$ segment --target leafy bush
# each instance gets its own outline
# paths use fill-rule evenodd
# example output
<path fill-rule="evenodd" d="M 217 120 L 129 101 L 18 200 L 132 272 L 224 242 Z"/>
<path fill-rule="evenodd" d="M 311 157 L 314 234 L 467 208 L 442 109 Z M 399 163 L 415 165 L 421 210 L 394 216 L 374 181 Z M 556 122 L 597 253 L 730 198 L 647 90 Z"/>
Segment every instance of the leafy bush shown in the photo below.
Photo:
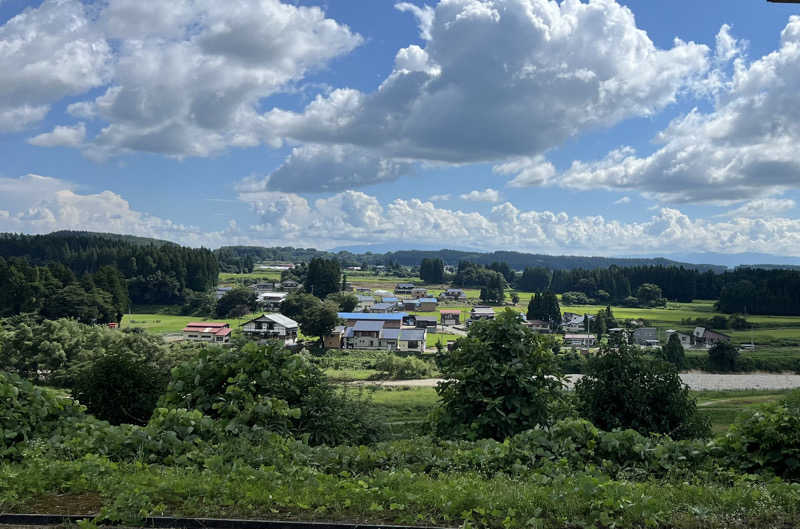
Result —
<path fill-rule="evenodd" d="M 731 372 L 736 370 L 736 366 L 739 353 L 738 349 L 733 345 L 727 342 L 719 342 L 710 348 L 708 352 L 708 364 L 709 369 L 719 372 Z"/>
<path fill-rule="evenodd" d="M 561 300 L 563 304 L 568 305 L 584 305 L 591 304 L 595 301 L 582 292 L 570 291 L 571 292 L 566 292 L 561 295 Z"/>
<path fill-rule="evenodd" d="M 246 433 L 253 429 L 264 429 L 296 435 L 307 435 L 311 444 L 354 442 L 373 442 L 381 436 L 381 429 L 367 403 L 335 388 L 308 358 L 294 353 L 276 343 L 258 346 L 253 342 L 240 347 L 208 347 L 198 352 L 195 357 L 173 369 L 171 382 L 160 402 L 160 407 L 195 409 L 223 422 L 226 431 L 233 433 Z"/>
<path fill-rule="evenodd" d="M 374 368 L 381 372 L 379 377 L 397 380 L 398 379 L 413 379 L 426 378 L 432 376 L 435 368 L 429 363 L 421 359 L 414 357 L 402 357 L 392 354 L 384 353 L 375 361 Z"/>
<path fill-rule="evenodd" d="M 606 348 L 588 362 L 586 374 L 576 385 L 575 389 L 579 410 L 584 417 L 602 429 L 631 428 L 645 435 L 653 433 L 666 434 L 676 438 L 705 437 L 709 432 L 709 425 L 697 412 L 695 399 L 690 396 L 689 388 L 681 382 L 676 366 L 658 359 L 646 357 L 636 349 L 621 344 L 614 348 Z"/>
<path fill-rule="evenodd" d="M 562 380 L 554 355 L 545 341 L 521 324 L 518 313 L 507 309 L 493 320 L 475 322 L 470 327 L 469 335 L 457 341 L 454 350 L 437 356 L 437 363 L 444 381 L 436 388 L 442 402 L 435 419 L 437 432 L 441 435 L 475 439 L 486 438 L 502 439 L 538 425 L 552 424 L 563 399 Z"/>
<path fill-rule="evenodd" d="M 86 406 L 88 411 L 100 419 L 108 421 L 113 424 L 129 423 L 134 424 L 146 424 L 156 406 L 157 401 L 166 388 L 168 378 L 152 357 L 137 355 L 126 349 L 117 349 L 92 359 L 83 364 L 73 386 L 73 396 Z"/>
<path fill-rule="evenodd" d="M 83 413 L 82 408 L 69 398 L 50 389 L 38 387 L 16 375 L 0 371 L 0 457 L 16 453 L 17 444 L 42 436 L 47 438 L 63 419 L 71 417 L 80 417 Z"/>
<path fill-rule="evenodd" d="M 795 480 L 800 478 L 800 390 L 795 390 L 781 402 L 765 405 L 754 413 L 741 415 L 723 439 L 722 444 L 728 455 L 741 470 L 748 472 L 759 471 L 767 469 L 782 477 Z"/>

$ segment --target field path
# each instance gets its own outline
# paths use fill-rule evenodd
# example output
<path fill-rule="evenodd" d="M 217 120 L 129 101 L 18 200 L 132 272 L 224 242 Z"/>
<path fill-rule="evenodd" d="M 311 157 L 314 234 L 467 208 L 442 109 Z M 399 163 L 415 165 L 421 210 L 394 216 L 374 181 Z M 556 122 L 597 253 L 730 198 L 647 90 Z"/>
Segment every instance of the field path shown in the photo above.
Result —
<path fill-rule="evenodd" d="M 765 390 L 772 390 L 800 388 L 800 375 L 793 374 L 758 373 L 736 374 L 716 374 L 691 372 L 681 374 L 681 379 L 693 390 L 744 390 L 748 389 Z M 378 381 L 365 383 L 383 386 L 430 387 L 434 387 L 444 379 L 433 378 L 431 379 Z M 584 375 L 572 374 L 567 376 L 569 388 Z"/>

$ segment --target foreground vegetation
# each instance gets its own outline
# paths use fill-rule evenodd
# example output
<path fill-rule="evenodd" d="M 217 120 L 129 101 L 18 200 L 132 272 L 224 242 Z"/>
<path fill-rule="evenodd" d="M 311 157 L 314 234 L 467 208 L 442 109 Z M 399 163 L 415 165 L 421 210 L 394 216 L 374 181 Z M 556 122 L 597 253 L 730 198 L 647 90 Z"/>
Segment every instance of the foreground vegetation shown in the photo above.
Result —
<path fill-rule="evenodd" d="M 664 362 L 621 347 L 589 365 L 588 383 L 575 393 L 561 392 L 552 351 L 509 312 L 492 321 L 474 325 L 452 353 L 437 356 L 437 371 L 456 382 L 434 389 L 362 389 L 332 384 L 320 369 L 357 360 L 391 371 L 395 362 L 381 353 L 361 357 L 296 355 L 275 343 L 262 346 L 237 340 L 232 347 L 168 346 L 152 335 L 83 326 L 74 322 L 44 322 L 58 340 L 33 340 L 26 351 L 40 354 L 15 354 L 31 324 L 21 321 L 5 327 L 2 354 L 15 373 L 0 373 L 0 511 L 94 513 L 130 525 L 152 515 L 274 518 L 478 527 L 599 528 L 794 527 L 800 520 L 800 392 L 701 394 L 698 401 L 675 381 L 677 371 Z M 709 434 L 702 418 L 725 416 L 730 409 L 752 406 L 755 412 L 741 415 L 724 435 Z M 618 429 L 606 432 L 589 423 L 594 402 L 618 419 Z M 698 428 L 682 430 L 683 441 L 664 435 L 677 424 L 700 424 Z M 635 364 L 636 369 L 611 369 L 616 362 Z M 635 409 L 619 406 L 633 400 Z"/>

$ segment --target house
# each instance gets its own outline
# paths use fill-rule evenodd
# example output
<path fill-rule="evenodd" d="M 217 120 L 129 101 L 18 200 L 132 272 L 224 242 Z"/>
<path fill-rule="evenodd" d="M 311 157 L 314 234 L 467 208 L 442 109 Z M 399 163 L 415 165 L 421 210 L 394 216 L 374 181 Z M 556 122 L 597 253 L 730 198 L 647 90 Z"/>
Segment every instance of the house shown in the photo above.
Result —
<path fill-rule="evenodd" d="M 539 320 L 529 320 L 525 319 L 522 323 L 535 332 L 541 334 L 549 334 L 551 331 L 549 323 L 547 321 Z"/>
<path fill-rule="evenodd" d="M 419 298 L 419 311 L 426 312 L 432 312 L 437 310 L 438 304 L 438 299 L 430 297 L 428 298 Z"/>
<path fill-rule="evenodd" d="M 730 342 L 730 336 L 702 327 L 696 327 L 692 334 L 692 343 L 697 346 L 711 347 L 717 343 L 724 342 Z"/>
<path fill-rule="evenodd" d="M 676 330 L 669 329 L 665 331 L 666 341 L 668 342 L 672 334 L 676 334 L 678 336 L 680 343 L 682 347 L 687 348 L 691 346 L 691 339 L 690 335 L 676 331 Z"/>
<path fill-rule="evenodd" d="M 275 291 L 276 287 L 276 283 L 272 282 L 261 282 L 254 284 L 251 288 L 258 294 Z"/>
<path fill-rule="evenodd" d="M 415 326 L 418 328 L 426 328 L 431 327 L 435 328 L 438 324 L 438 321 L 436 317 L 426 316 L 417 316 L 415 320 Z"/>
<path fill-rule="evenodd" d="M 424 352 L 426 343 L 426 329 L 383 329 L 380 335 L 380 341 L 383 349 L 413 352 Z"/>
<path fill-rule="evenodd" d="M 382 303 L 389 303 L 396 304 L 401 301 L 400 300 L 400 299 L 394 296 L 386 296 L 381 298 Z"/>
<path fill-rule="evenodd" d="M 452 289 L 452 288 L 444 291 L 439 297 L 449 300 L 461 301 L 465 301 L 467 297 L 465 293 L 462 289 Z"/>
<path fill-rule="evenodd" d="M 414 298 L 423 298 L 428 297 L 428 292 L 426 288 L 420 287 L 416 287 L 412 289 L 411 294 Z"/>
<path fill-rule="evenodd" d="M 344 320 L 346 327 L 353 327 L 357 321 L 383 321 L 385 328 L 401 328 L 402 322 L 404 318 L 408 315 L 402 312 L 382 313 L 349 313 L 339 312 L 338 317 L 342 320 Z"/>
<path fill-rule="evenodd" d="M 220 322 L 193 322 L 187 324 L 184 328 L 182 332 L 185 340 L 213 343 L 228 343 L 230 340 L 230 335 L 232 331 L 228 323 Z"/>
<path fill-rule="evenodd" d="M 452 326 L 460 324 L 461 310 L 444 310 L 444 309 L 440 311 L 441 323 L 443 325 Z"/>
<path fill-rule="evenodd" d="M 375 299 L 371 296 L 363 295 L 357 295 L 358 302 L 356 306 L 356 310 L 363 312 L 368 311 L 372 308 L 375 303 Z"/>
<path fill-rule="evenodd" d="M 391 296 L 392 294 L 393 293 L 386 290 L 379 289 L 374 291 L 374 295 L 381 297 L 387 296 Z"/>
<path fill-rule="evenodd" d="M 642 346 L 655 346 L 659 345 L 657 328 L 651 327 L 642 327 L 633 331 L 633 343 Z"/>
<path fill-rule="evenodd" d="M 258 305 L 264 309 L 270 311 L 275 312 L 280 310 L 280 306 L 283 300 L 287 297 L 288 293 L 284 292 L 265 292 L 258 295 L 257 300 Z"/>
<path fill-rule="evenodd" d="M 479 320 L 487 320 L 495 318 L 495 313 L 492 307 L 484 306 L 475 306 L 470 313 L 470 320 L 474 321 Z"/>
<path fill-rule="evenodd" d="M 363 294 L 369 294 L 371 293 L 371 289 L 367 287 L 356 287 L 355 291 L 358 293 Z"/>
<path fill-rule="evenodd" d="M 280 288 L 283 290 L 290 292 L 296 290 L 300 287 L 300 285 L 297 281 L 291 280 L 285 280 L 280 283 Z"/>
<path fill-rule="evenodd" d="M 400 295 L 410 295 L 414 291 L 415 285 L 411 283 L 397 283 L 393 293 Z"/>
<path fill-rule="evenodd" d="M 420 311 L 420 305 L 419 300 L 415 299 L 407 299 L 402 302 L 404 310 L 413 311 Z"/>
<path fill-rule="evenodd" d="M 233 287 L 217 287 L 215 290 L 215 294 L 216 300 L 220 300 L 223 296 L 232 290 L 233 290 Z"/>
<path fill-rule="evenodd" d="M 592 347 L 596 345 L 597 341 L 595 336 L 591 334 L 575 334 L 569 333 L 565 334 L 563 342 L 565 346 L 586 347 Z"/>
<path fill-rule="evenodd" d="M 251 338 L 262 339 L 274 339 L 279 340 L 287 344 L 293 344 L 296 342 L 299 325 L 296 321 L 281 314 L 277 313 L 266 313 L 241 325 L 243 334 Z"/>
<path fill-rule="evenodd" d="M 375 313 L 387 313 L 395 311 L 397 307 L 397 305 L 393 303 L 376 303 L 371 307 L 370 312 Z"/>
<path fill-rule="evenodd" d="M 380 349 L 380 335 L 385 323 L 379 320 L 370 321 L 366 320 L 359 320 L 354 325 L 346 327 L 343 339 L 344 347 L 350 349 Z"/>
<path fill-rule="evenodd" d="M 562 327 L 566 332 L 575 333 L 585 332 L 587 329 L 587 323 L 590 328 L 591 323 L 595 316 L 589 315 L 582 315 L 566 312 L 562 318 Z"/>
<path fill-rule="evenodd" d="M 338 349 L 342 348 L 343 344 L 343 336 L 345 333 L 346 327 L 342 325 L 335 327 L 329 335 L 323 337 L 323 344 L 326 349 Z"/>

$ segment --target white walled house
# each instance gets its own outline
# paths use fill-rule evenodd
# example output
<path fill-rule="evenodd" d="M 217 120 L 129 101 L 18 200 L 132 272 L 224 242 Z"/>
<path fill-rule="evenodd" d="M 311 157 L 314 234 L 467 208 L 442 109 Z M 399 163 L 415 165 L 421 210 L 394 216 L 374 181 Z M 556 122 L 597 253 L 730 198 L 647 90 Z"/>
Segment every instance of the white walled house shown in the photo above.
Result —
<path fill-rule="evenodd" d="M 299 326 L 297 322 L 279 313 L 266 313 L 241 325 L 242 331 L 244 335 L 252 338 L 265 340 L 272 339 L 280 340 L 286 344 L 294 344 L 297 339 L 297 335 Z"/>
<path fill-rule="evenodd" d="M 258 295 L 257 300 L 258 305 L 265 310 L 274 312 L 280 310 L 280 306 L 283 300 L 287 297 L 288 293 L 286 292 L 265 292 Z"/>

